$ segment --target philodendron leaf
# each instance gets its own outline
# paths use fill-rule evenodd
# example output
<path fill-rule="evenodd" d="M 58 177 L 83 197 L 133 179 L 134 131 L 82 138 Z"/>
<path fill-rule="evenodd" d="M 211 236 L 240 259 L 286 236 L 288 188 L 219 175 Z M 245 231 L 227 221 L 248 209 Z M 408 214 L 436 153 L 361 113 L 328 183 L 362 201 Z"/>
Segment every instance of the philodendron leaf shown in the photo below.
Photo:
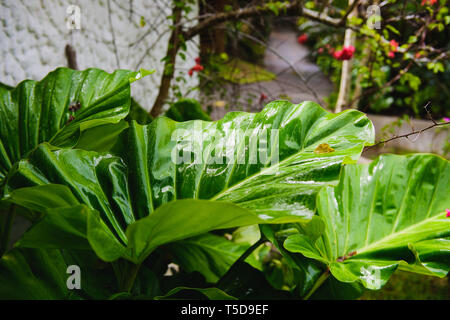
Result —
<path fill-rule="evenodd" d="M 40 143 L 49 141 L 55 146 L 74 146 L 81 132 L 100 125 L 111 123 L 117 123 L 127 115 L 130 107 L 130 83 L 152 72 L 143 69 L 137 73 L 125 70 L 118 70 L 111 74 L 98 69 L 89 69 L 82 71 L 78 71 L 66 68 L 57 68 L 40 81 L 26 80 L 22 82 L 15 88 L 0 86 L 0 183 L 12 166 Z"/>
<path fill-rule="evenodd" d="M 176 263 L 184 270 L 188 272 L 198 271 L 204 275 L 207 282 L 214 283 L 221 278 L 234 262 L 249 248 L 251 244 L 245 243 L 235 243 L 222 236 L 207 233 L 195 237 L 172 243 L 167 248 L 174 258 Z M 249 258 L 255 260 L 251 255 Z"/>
<path fill-rule="evenodd" d="M 450 207 L 450 163 L 439 156 L 418 154 L 407 156 L 383 155 L 369 165 L 347 165 L 343 170 L 340 182 L 337 186 L 324 188 L 318 195 L 318 215 L 327 223 L 324 235 L 316 241 L 307 236 L 300 234 L 290 236 L 284 243 L 284 247 L 291 252 L 297 252 L 326 264 L 335 278 L 343 282 L 360 282 L 368 289 L 377 289 L 384 285 L 397 267 L 408 271 L 444 277 L 450 269 L 450 218 L 446 217 L 445 209 Z"/>
<path fill-rule="evenodd" d="M 194 236 L 216 229 L 264 223 L 283 223 L 308 221 L 314 215 L 316 194 L 322 186 L 336 181 L 342 163 L 356 160 L 365 144 L 373 142 L 373 125 L 361 112 L 351 110 L 338 114 L 328 113 L 315 103 L 307 102 L 297 105 L 282 101 L 270 103 L 259 115 L 234 111 L 218 122 L 192 121 L 179 123 L 164 117 L 155 119 L 150 125 L 142 126 L 133 121 L 122 134 L 111 154 L 66 149 L 54 150 L 47 144 L 42 144 L 32 152 L 26 160 L 20 161 L 10 173 L 5 189 L 6 195 L 15 189 L 53 183 L 66 185 L 80 202 L 97 211 L 98 217 L 111 229 L 109 233 L 95 232 L 101 237 L 112 232 L 127 249 L 126 257 L 132 261 L 141 261 L 159 245 Z M 100 242 L 96 247 L 100 250 L 108 250 L 100 256 L 110 262 L 118 258 Z M 325 141 L 333 148 L 333 152 L 317 154 L 313 150 Z M 97 221 L 93 213 L 88 221 Z M 91 245 L 94 241 L 88 235 Z"/>
<path fill-rule="evenodd" d="M 174 299 L 178 300 L 183 299 L 198 299 L 199 295 L 204 297 L 210 300 L 237 300 L 236 298 L 231 296 L 225 292 L 217 288 L 212 287 L 210 288 L 198 288 L 182 287 L 178 287 L 173 289 L 164 296 L 158 296 L 153 298 L 156 300 L 167 300 Z"/>
<path fill-rule="evenodd" d="M 91 251 L 65 251 L 53 249 L 40 249 L 14 248 L 0 259 L 0 299 L 52 300 L 57 299 L 105 299 L 117 290 L 113 281 L 114 275 L 111 267 L 104 266 Z M 67 268 L 71 266 L 79 267 L 78 279 L 75 269 Z M 70 284 L 78 287 L 69 289 Z"/>
<path fill-rule="evenodd" d="M 182 199 L 165 204 L 158 208 L 148 216 L 138 220 L 127 228 L 126 233 L 128 241 L 128 246 L 132 251 L 132 255 L 130 260 L 140 262 L 144 260 L 150 253 L 160 245 L 195 236 L 213 230 L 231 228 L 256 224 L 265 223 L 266 216 L 262 217 L 249 210 L 240 207 L 234 204 L 220 201 L 214 201 L 190 199 Z M 270 217 L 271 223 L 276 223 L 284 218 Z"/>
<path fill-rule="evenodd" d="M 274 289 L 261 271 L 252 267 L 246 263 L 241 261 L 237 261 L 220 280 L 216 285 L 219 289 L 224 291 L 229 295 L 235 297 L 240 300 L 265 300 L 272 299 L 276 300 L 280 299 L 283 300 L 294 299 L 294 295 L 288 291 Z"/>
<path fill-rule="evenodd" d="M 183 122 L 181 121 L 196 120 L 203 120 L 210 121 L 211 119 L 209 115 L 204 112 L 200 104 L 197 100 L 193 99 L 189 99 L 183 98 L 185 99 L 181 99 L 173 104 L 171 106 L 164 115 L 169 118 L 174 119 L 172 120 Z"/>
<path fill-rule="evenodd" d="M 114 151 L 127 164 L 131 199 L 136 218 L 145 217 L 162 204 L 172 200 L 188 198 L 217 200 L 232 202 L 261 214 L 266 214 L 267 218 L 294 215 L 308 220 L 314 213 L 316 192 L 323 186 L 337 179 L 342 161 L 356 161 L 364 145 L 373 142 L 374 136 L 372 123 L 360 112 L 352 110 L 337 114 L 329 113 L 313 102 L 306 102 L 296 105 L 283 101 L 276 101 L 269 104 L 258 114 L 238 112 L 230 112 L 222 120 L 214 122 L 198 121 L 176 122 L 164 117 L 157 118 L 149 126 L 140 126 L 133 122 Z M 318 155 L 314 153 L 315 148 L 325 140 L 336 151 Z"/>
<path fill-rule="evenodd" d="M 284 241 L 293 234 L 297 234 L 298 230 L 295 228 L 288 228 L 293 226 L 279 225 L 275 226 L 269 225 L 261 225 L 261 231 L 267 238 L 279 251 L 286 260 L 288 264 L 294 271 L 295 279 L 297 283 L 295 292 L 298 296 L 303 297 L 310 291 L 322 273 L 319 263 L 311 259 L 309 259 L 300 254 L 287 251 L 283 246 Z M 312 219 L 311 222 L 318 223 L 315 221 L 321 221 L 318 217 L 314 217 L 318 219 Z"/>

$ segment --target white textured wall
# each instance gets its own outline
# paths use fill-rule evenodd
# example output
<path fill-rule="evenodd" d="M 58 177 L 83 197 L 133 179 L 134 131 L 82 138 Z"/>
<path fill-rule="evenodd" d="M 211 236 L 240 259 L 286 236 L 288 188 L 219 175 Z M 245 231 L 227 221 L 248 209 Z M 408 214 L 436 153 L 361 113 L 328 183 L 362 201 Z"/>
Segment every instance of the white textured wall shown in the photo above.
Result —
<path fill-rule="evenodd" d="M 165 54 L 170 33 L 167 16 L 171 14 L 171 0 L 105 0 L 101 1 L 79 0 L 68 1 L 56 0 L 0 0 L 0 82 L 14 86 L 24 79 L 40 80 L 49 72 L 59 66 L 68 66 L 64 51 L 65 44 L 71 44 L 76 50 L 78 67 L 82 70 L 91 67 L 97 67 L 110 72 L 117 68 L 135 70 L 139 68 L 156 69 L 156 73 L 133 84 L 132 94 L 146 109 L 150 108 L 156 96 L 163 65 L 161 61 Z M 187 58 L 185 62 L 179 59 L 177 63 L 177 74 L 186 75 L 187 83 L 181 86 L 183 91 L 196 84 L 196 77 L 189 78 L 186 72 L 193 64 L 194 58 L 198 56 L 198 50 L 195 44 L 198 40 L 188 42 Z M 67 28 L 68 15 L 66 11 L 69 5 L 76 5 L 81 9 L 80 20 L 81 29 L 72 31 Z M 141 16 L 145 18 L 145 27 L 140 26 Z M 192 17 L 198 12 L 191 12 Z M 113 34 L 115 39 L 115 46 L 113 42 Z"/>

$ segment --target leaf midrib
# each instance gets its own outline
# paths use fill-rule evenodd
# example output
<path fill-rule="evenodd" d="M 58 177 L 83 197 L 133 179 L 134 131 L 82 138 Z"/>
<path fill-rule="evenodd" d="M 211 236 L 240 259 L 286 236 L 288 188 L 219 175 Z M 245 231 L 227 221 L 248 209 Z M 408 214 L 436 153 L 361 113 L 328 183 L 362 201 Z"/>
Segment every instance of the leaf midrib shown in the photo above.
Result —
<path fill-rule="evenodd" d="M 305 146 L 303 142 L 301 149 L 300 149 L 295 153 L 272 166 L 265 167 L 258 172 L 244 179 L 240 182 L 227 189 L 224 190 L 209 199 L 212 200 L 216 200 L 226 194 L 236 189 L 242 185 L 262 175 L 271 170 L 275 170 L 286 162 L 297 156 L 305 150 L 309 145 Z M 306 142 L 311 131 L 320 123 L 322 119 L 328 116 L 325 114 L 318 118 L 315 123 L 310 129 L 308 133 L 305 137 Z M 330 136 L 326 136 L 319 140 L 314 142 L 319 144 L 324 140 Z M 333 134 L 341 130 L 346 126 L 344 126 L 338 130 L 333 132 Z"/>
<path fill-rule="evenodd" d="M 433 220 L 438 220 L 440 213 L 437 214 L 429 218 L 425 219 L 420 222 L 416 224 L 411 225 L 397 232 L 392 233 L 383 238 L 380 239 L 368 245 L 356 250 L 358 254 L 365 253 L 370 251 L 374 251 L 372 249 L 384 243 L 382 242 L 386 242 L 389 240 L 394 239 L 400 235 L 403 234 L 408 233 L 408 231 Z"/>

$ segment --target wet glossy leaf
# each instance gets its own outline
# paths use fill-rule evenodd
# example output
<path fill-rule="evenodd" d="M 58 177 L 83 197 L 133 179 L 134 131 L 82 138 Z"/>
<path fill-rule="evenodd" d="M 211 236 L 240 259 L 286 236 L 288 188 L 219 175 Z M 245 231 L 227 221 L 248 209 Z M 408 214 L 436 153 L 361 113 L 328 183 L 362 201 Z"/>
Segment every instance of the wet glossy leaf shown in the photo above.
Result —
<path fill-rule="evenodd" d="M 111 295 L 116 289 L 111 268 L 107 268 L 98 263 L 98 259 L 87 251 L 69 251 L 35 249 L 15 248 L 0 259 L 0 299 L 23 299 L 32 300 L 37 299 L 41 300 L 66 299 L 104 299 Z M 81 270 L 81 289 L 69 290 L 67 286 L 67 279 L 71 276 L 67 272 L 67 267 L 71 265 L 78 265 Z"/>
<path fill-rule="evenodd" d="M 178 287 L 171 290 L 170 292 L 163 296 L 158 296 L 153 299 L 158 300 L 163 300 L 176 299 L 178 300 L 183 299 L 187 299 L 191 300 L 194 299 L 198 299 L 198 295 L 202 295 L 206 298 L 210 300 L 237 300 L 237 299 L 229 295 L 223 291 L 217 288 L 211 287 L 213 288 L 196 288 L 182 287 Z"/>
<path fill-rule="evenodd" d="M 326 187 L 318 195 L 318 214 L 326 222 L 326 230 L 323 236 L 316 241 L 303 234 L 292 235 L 284 242 L 284 247 L 291 252 L 298 252 L 309 258 L 317 260 L 328 266 L 334 277 L 343 282 L 360 282 L 368 289 L 378 289 L 386 283 L 390 276 L 398 267 L 407 271 L 443 277 L 448 273 L 450 266 L 450 219 L 445 217 L 445 209 L 450 207 L 450 163 L 439 156 L 418 154 L 407 156 L 383 155 L 368 166 L 358 165 L 348 165 L 343 170 L 340 182 L 336 187 Z"/>
<path fill-rule="evenodd" d="M 165 114 L 165 116 L 173 120 L 183 122 L 181 121 L 196 120 L 201 120 L 210 121 L 211 119 L 209 115 L 205 112 L 203 110 L 200 104 L 197 100 L 193 99 L 182 99 L 172 104 Z"/>
<path fill-rule="evenodd" d="M 161 204 L 175 199 L 192 198 L 228 201 L 268 216 L 294 215 L 308 219 L 312 216 L 315 208 L 315 194 L 320 187 L 337 179 L 342 161 L 357 160 L 364 145 L 373 141 L 373 126 L 363 114 L 353 110 L 337 114 L 328 113 L 315 103 L 307 102 L 297 105 L 284 101 L 277 101 L 267 105 L 262 112 L 255 114 L 236 112 L 228 113 L 223 120 L 213 122 L 199 121 L 175 122 L 163 117 L 156 119 L 148 127 L 132 124 L 115 150 L 118 155 L 123 158 L 129 169 L 129 177 L 133 182 L 129 188 L 137 217 L 144 217 Z M 337 151 L 317 156 L 313 150 L 325 140 Z"/>
<path fill-rule="evenodd" d="M 98 69 L 88 69 L 84 71 L 78 71 L 66 68 L 58 68 L 40 81 L 26 80 L 20 83 L 16 88 L 0 87 L 0 182 L 16 162 L 25 157 L 27 153 L 40 143 L 46 141 L 58 146 L 73 146 L 77 141 L 80 132 L 101 125 L 118 122 L 127 115 L 130 105 L 130 82 L 135 81 L 138 74 L 144 74 L 143 69 L 139 72 L 132 72 L 124 70 L 118 70 L 111 74 Z"/>
<path fill-rule="evenodd" d="M 297 105 L 282 101 L 270 103 L 259 115 L 234 111 L 218 122 L 194 121 L 178 122 L 162 117 L 154 120 L 150 125 L 142 126 L 134 122 L 122 134 L 113 150 L 115 155 L 77 150 L 53 150 L 48 144 L 42 144 L 31 153 L 27 159 L 18 163 L 10 174 L 5 190 L 7 195 L 14 189 L 54 183 L 67 186 L 79 202 L 95 210 L 98 214 L 88 214 L 88 239 L 102 259 L 111 261 L 123 255 L 131 261 L 141 261 L 159 245 L 194 236 L 215 229 L 265 223 L 308 222 L 314 213 L 316 196 L 321 186 L 336 182 L 342 162 L 356 161 L 364 145 L 373 141 L 373 126 L 361 112 L 351 110 L 338 114 L 328 113 L 315 103 L 307 102 Z M 313 152 L 325 140 L 335 152 L 317 155 Z M 100 222 L 104 222 L 110 229 L 102 231 Z M 96 226 L 95 231 L 90 233 L 89 225 Z M 117 241 L 110 241 L 113 234 Z M 104 243 L 112 243 L 111 249 Z M 182 159 L 177 158 L 182 152 Z"/>
<path fill-rule="evenodd" d="M 334 151 L 334 149 L 330 147 L 327 143 L 323 143 L 316 147 L 317 148 L 313 151 L 318 154 L 325 153 L 329 153 Z"/>
<path fill-rule="evenodd" d="M 224 237 L 207 233 L 199 236 L 170 244 L 167 248 L 174 258 L 176 263 L 187 272 L 198 271 L 204 275 L 208 283 L 215 283 L 244 252 L 252 244 L 244 243 L 238 244 L 228 240 Z"/>
<path fill-rule="evenodd" d="M 271 243 L 277 248 L 293 271 L 297 285 L 293 292 L 300 297 L 304 297 L 312 288 L 320 276 L 323 270 L 317 262 L 311 259 L 309 259 L 298 253 L 290 252 L 286 250 L 283 246 L 284 241 L 291 235 L 300 233 L 297 229 L 298 225 L 279 225 L 275 226 L 267 225 L 262 225 L 261 230 Z"/>
<path fill-rule="evenodd" d="M 237 261 L 220 280 L 216 286 L 228 294 L 241 300 L 257 300 L 278 299 L 283 300 L 292 299 L 295 297 L 288 291 L 275 289 L 271 286 L 262 272 L 252 267 L 248 263 Z"/>

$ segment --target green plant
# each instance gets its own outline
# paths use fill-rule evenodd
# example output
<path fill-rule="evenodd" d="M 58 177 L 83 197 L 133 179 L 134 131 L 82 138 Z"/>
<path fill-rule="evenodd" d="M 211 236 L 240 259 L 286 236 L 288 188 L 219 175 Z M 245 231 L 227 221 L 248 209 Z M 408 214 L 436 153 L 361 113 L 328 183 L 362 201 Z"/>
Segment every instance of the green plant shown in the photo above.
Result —
<path fill-rule="evenodd" d="M 39 139 L 10 141 L 6 127 L 0 127 L 0 140 L 4 156 L 0 159 L 3 171 L 1 213 L 7 219 L 1 219 L 2 243 L 7 243 L 11 220 L 16 214 L 25 215 L 33 225 L 0 260 L 0 297 L 6 299 L 124 299 L 208 298 L 212 299 L 285 298 L 354 298 L 362 292 L 362 285 L 372 290 L 381 287 L 397 267 L 442 277 L 448 272 L 448 223 L 443 212 L 450 204 L 446 197 L 450 178 L 448 161 L 432 155 L 382 157 L 369 167 L 355 164 L 364 147 L 375 142 L 373 125 L 364 114 L 353 109 L 333 115 L 311 101 L 295 105 L 286 101 L 273 101 L 258 114 L 231 112 L 216 122 L 197 120 L 179 122 L 160 116 L 144 126 L 127 117 L 130 108 L 129 77 L 137 74 L 124 71 L 110 75 L 97 70 L 75 71 L 60 69 L 33 85 L 45 87 L 52 82 L 52 88 L 67 88 L 51 91 L 53 95 L 39 95 L 40 90 L 26 91 L 23 83 L 16 88 L 1 88 L 0 117 L 18 119 L 14 129 L 21 137 L 29 137 L 29 125 Z M 374 208 L 375 217 L 386 217 L 382 231 L 378 236 L 356 229 L 345 233 L 341 219 L 358 226 L 366 216 L 368 208 Z M 60 110 L 56 122 L 62 125 L 47 133 L 47 126 L 32 126 L 32 118 L 22 118 L 23 110 L 56 110 Z M 95 80 L 90 85 L 91 91 L 77 90 L 77 80 L 93 72 L 119 81 L 100 81 L 102 90 L 95 90 Z M 382 268 L 382 285 L 374 287 L 360 280 L 361 266 Z M 78 265 L 82 273 L 81 290 L 69 290 L 66 284 L 67 266 Z M 71 101 L 80 101 L 82 107 L 76 119 L 65 125 Z M 327 243 L 336 228 L 348 238 L 349 246 Z M 396 202 L 380 204 L 387 191 L 405 194 L 400 200 L 406 207 Z M 174 261 L 181 269 L 170 277 L 163 276 Z M 409 227 L 406 240 L 397 238 L 397 229 L 403 230 L 404 223 Z M 408 203 L 419 197 L 423 205 L 410 208 Z M 360 237 L 370 235 L 370 242 L 362 245 Z M 340 297 L 330 287 L 341 286 Z M 386 239 L 396 240 L 392 246 L 386 245 Z M 21 141 L 32 141 L 23 149 Z M 261 246 L 268 241 L 273 247 Z M 392 218 L 400 216 L 397 225 Z M 393 172 L 398 167 L 404 171 Z"/>
<path fill-rule="evenodd" d="M 307 257 L 317 260 L 327 266 L 323 274 L 323 279 L 331 275 L 339 281 L 347 283 L 359 282 L 369 289 L 378 289 L 382 287 L 397 268 L 416 273 L 445 277 L 450 267 L 450 222 L 445 211 L 449 204 L 448 195 L 450 167 L 445 159 L 431 155 L 416 155 L 406 156 L 384 155 L 367 166 L 349 165 L 344 168 L 337 186 L 323 188 L 317 197 L 318 213 L 325 223 L 325 230 L 319 238 L 299 233 L 288 237 L 284 244 L 288 251 L 301 253 Z"/>
<path fill-rule="evenodd" d="M 363 5 L 359 4 L 358 14 L 347 21 L 354 28 L 353 43 L 356 51 L 350 62 L 352 66 L 349 73 L 350 86 L 345 106 L 353 107 L 365 112 L 399 115 L 406 114 L 417 117 L 427 117 L 427 111 L 423 108 L 427 102 L 432 101 L 432 110 L 435 117 L 449 116 L 449 91 L 445 84 L 449 82 L 448 42 L 445 37 L 450 18 L 446 1 L 435 1 L 431 3 L 416 1 L 402 1 L 392 0 L 385 4 L 379 4 L 380 15 L 374 14 L 369 18 L 369 6 L 378 7 L 377 3 Z M 336 59 L 335 54 L 344 42 L 344 32 L 324 24 L 314 22 L 303 17 L 299 21 L 299 28 L 302 33 L 307 33 L 313 48 L 312 56 L 320 67 L 338 88 L 341 82 L 342 61 Z M 348 9 L 348 1 L 333 1 L 335 17 L 341 15 L 339 11 Z M 331 108 L 335 106 L 339 88 L 328 97 L 328 103 Z M 320 5 L 309 2 L 313 9 L 319 12 L 324 11 Z M 373 26 L 374 19 L 379 19 L 380 24 L 377 28 Z"/>

